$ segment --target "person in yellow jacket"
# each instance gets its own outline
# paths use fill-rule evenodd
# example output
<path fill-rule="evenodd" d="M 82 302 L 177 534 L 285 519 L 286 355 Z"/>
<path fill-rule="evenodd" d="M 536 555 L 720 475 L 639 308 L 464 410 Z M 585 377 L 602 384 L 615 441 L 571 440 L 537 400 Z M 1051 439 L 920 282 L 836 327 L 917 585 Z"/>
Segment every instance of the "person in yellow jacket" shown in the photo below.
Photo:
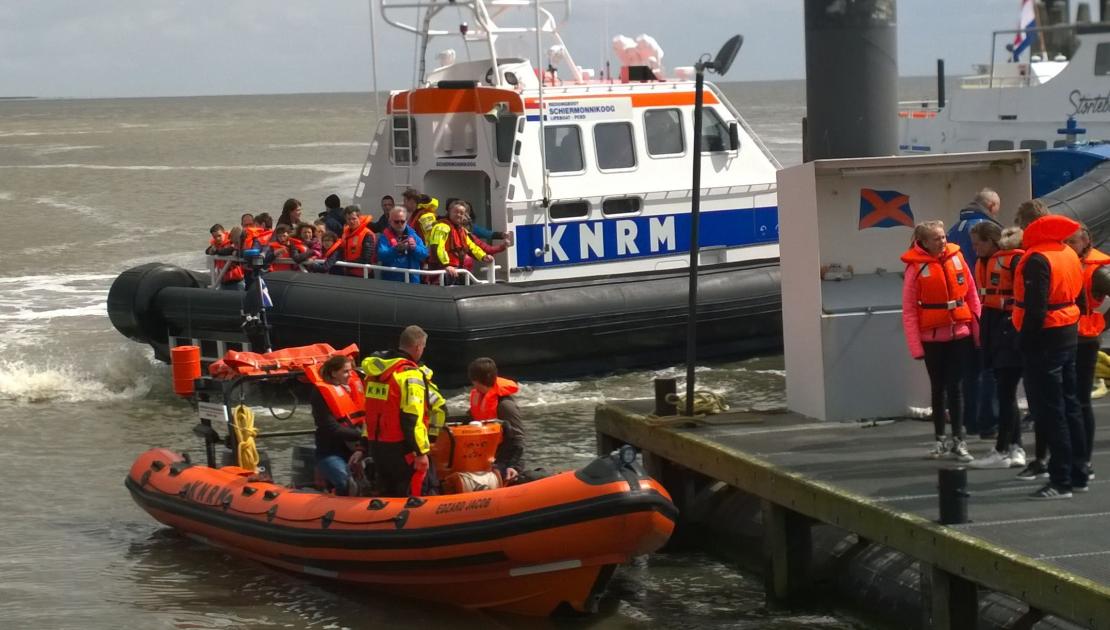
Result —
<path fill-rule="evenodd" d="M 408 326 L 401 334 L 398 350 L 365 358 L 360 366 L 365 374 L 366 437 L 369 442 L 379 489 L 386 496 L 418 496 L 434 491 L 434 480 L 426 480 L 429 473 L 430 425 L 437 434 L 446 416 L 444 399 L 430 380 L 431 370 L 418 365 L 427 341 L 427 335 L 419 326 Z"/>
<path fill-rule="evenodd" d="M 428 262 L 431 269 L 446 269 L 447 276 L 445 284 L 461 284 L 459 277 L 459 268 L 462 267 L 467 254 L 482 262 L 490 262 L 494 259 L 474 242 L 465 228 L 465 221 L 469 215 L 469 206 L 464 200 L 454 200 L 449 207 L 447 217 L 439 220 L 433 226 L 428 240 L 429 254 Z"/>

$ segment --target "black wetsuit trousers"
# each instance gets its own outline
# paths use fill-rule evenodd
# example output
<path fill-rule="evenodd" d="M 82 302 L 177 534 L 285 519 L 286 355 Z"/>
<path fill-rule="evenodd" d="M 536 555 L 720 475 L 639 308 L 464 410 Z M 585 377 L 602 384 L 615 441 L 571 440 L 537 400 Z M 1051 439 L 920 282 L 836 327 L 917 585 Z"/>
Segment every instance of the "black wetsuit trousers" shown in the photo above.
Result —
<path fill-rule="evenodd" d="M 1079 402 L 1085 438 L 1085 451 L 1082 455 L 1082 460 L 1089 463 L 1093 450 L 1093 444 L 1095 428 L 1095 422 L 1091 397 L 1099 348 L 1099 337 L 1078 337 L 1076 361 L 1076 379 L 1077 397 Z"/>
<path fill-rule="evenodd" d="M 412 466 L 405 457 L 412 451 L 403 442 L 391 443 L 371 442 L 371 450 L 377 487 L 382 496 L 391 497 L 406 497 L 411 494 L 410 488 L 413 472 Z"/>
<path fill-rule="evenodd" d="M 923 343 L 925 365 L 930 379 L 932 412 L 935 434 L 939 438 L 945 435 L 945 409 L 947 408 L 952 427 L 952 436 L 957 439 L 964 439 L 965 435 L 962 419 L 963 401 L 961 382 L 965 368 L 973 359 L 974 344 L 970 336 L 946 342 L 927 342 Z"/>

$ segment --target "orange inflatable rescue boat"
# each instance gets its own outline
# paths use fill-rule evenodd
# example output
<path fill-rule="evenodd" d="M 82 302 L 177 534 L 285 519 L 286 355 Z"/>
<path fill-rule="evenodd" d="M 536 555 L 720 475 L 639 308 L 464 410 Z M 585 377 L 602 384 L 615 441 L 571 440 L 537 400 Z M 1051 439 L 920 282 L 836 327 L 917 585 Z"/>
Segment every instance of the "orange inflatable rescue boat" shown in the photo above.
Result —
<path fill-rule="evenodd" d="M 228 426 L 227 440 L 221 440 L 211 422 L 212 401 L 198 431 L 209 448 L 209 465 L 194 463 L 187 456 L 165 449 L 151 449 L 137 458 L 124 482 L 135 502 L 157 520 L 209 545 L 292 572 L 373 586 L 373 590 L 466 607 L 544 616 L 561 610 L 592 612 L 616 566 L 661 548 L 673 530 L 677 512 L 666 491 L 636 463 L 636 452 L 629 447 L 598 458 L 582 468 L 509 487 L 424 497 L 343 497 L 313 489 L 297 489 L 262 480 L 255 472 L 235 466 L 214 467 L 211 443 L 219 441 L 233 447 L 234 427 Z M 451 443 L 461 446 L 483 431 L 476 425 L 460 425 Z M 440 469 L 460 466 L 460 450 L 441 449 Z M 197 379 L 197 398 L 214 389 Z M 265 378 L 257 374 L 232 376 L 230 381 Z"/>

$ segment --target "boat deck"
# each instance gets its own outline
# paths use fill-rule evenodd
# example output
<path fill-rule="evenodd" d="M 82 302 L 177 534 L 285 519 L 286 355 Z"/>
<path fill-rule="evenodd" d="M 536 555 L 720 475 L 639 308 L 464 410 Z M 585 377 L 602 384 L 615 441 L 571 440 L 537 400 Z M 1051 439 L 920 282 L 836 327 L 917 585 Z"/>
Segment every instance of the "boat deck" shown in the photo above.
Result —
<path fill-rule="evenodd" d="M 643 448 L 648 462 L 655 456 L 734 486 L 786 510 L 847 529 L 966 580 L 1009 594 L 1038 608 L 1089 627 L 1110 628 L 1110 452 L 1110 402 L 1096 402 L 1095 478 L 1088 491 L 1069 500 L 1039 501 L 1026 497 L 1045 482 L 1016 480 L 1017 469 L 968 470 L 969 523 L 952 526 L 938 525 L 937 469 L 960 465 L 953 460 L 929 460 L 924 457 L 931 443 L 931 426 L 928 422 L 856 423 L 816 422 L 791 413 L 738 412 L 709 417 L 693 428 L 687 419 L 658 420 L 648 417 L 650 401 L 599 406 L 595 422 L 603 447 L 622 441 Z M 984 454 L 993 442 L 973 438 L 968 442 L 973 454 Z M 1032 433 L 1023 436 L 1031 455 Z"/>

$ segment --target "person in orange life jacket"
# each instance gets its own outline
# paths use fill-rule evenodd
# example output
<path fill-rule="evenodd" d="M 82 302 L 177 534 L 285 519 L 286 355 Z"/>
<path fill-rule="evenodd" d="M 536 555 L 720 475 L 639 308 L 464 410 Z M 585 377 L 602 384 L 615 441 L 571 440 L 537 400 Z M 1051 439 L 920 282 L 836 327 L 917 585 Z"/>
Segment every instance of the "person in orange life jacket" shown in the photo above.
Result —
<path fill-rule="evenodd" d="M 304 248 L 304 256 L 303 260 L 297 262 L 311 262 L 318 258 L 322 257 L 321 243 L 315 228 L 312 224 L 305 223 L 301 223 L 296 226 L 297 239 Z"/>
<path fill-rule="evenodd" d="M 951 456 L 963 463 L 973 459 L 966 447 L 962 421 L 963 410 L 961 384 L 963 369 L 970 361 L 979 336 L 978 322 L 980 306 L 973 275 L 956 245 L 947 243 L 942 221 L 926 221 L 915 226 L 911 246 L 900 258 L 906 264 L 903 291 L 903 328 L 911 355 L 915 359 L 924 359 L 931 386 L 932 417 L 936 441 L 928 455 L 933 458 Z M 952 429 L 951 441 L 945 439 L 945 412 L 946 402 Z"/>
<path fill-rule="evenodd" d="M 994 393 L 996 386 L 992 373 L 984 367 L 982 352 L 976 351 L 973 362 L 965 367 L 963 382 L 964 404 L 964 422 L 967 432 L 978 433 L 982 439 L 996 438 L 998 419 L 998 404 Z M 983 222 L 992 223 L 1002 229 L 996 218 L 1000 210 L 1000 199 L 998 193 L 988 187 L 978 192 L 973 200 L 960 211 L 957 221 L 947 233 L 947 241 L 958 245 L 970 269 L 976 269 L 977 257 L 970 232 L 975 226 Z"/>
<path fill-rule="evenodd" d="M 447 275 L 444 284 L 462 284 L 458 269 L 463 264 L 468 253 L 478 260 L 484 262 L 492 262 L 493 258 L 476 245 L 463 226 L 463 222 L 469 211 L 467 203 L 460 200 L 452 203 L 448 210 L 448 218 L 438 220 L 433 227 L 428 242 L 430 251 L 429 260 L 429 269 L 445 269 Z"/>
<path fill-rule="evenodd" d="M 268 213 L 263 212 L 255 216 L 253 225 L 244 229 L 241 251 L 264 248 L 271 238 L 273 229 L 272 218 Z"/>
<path fill-rule="evenodd" d="M 425 492 L 424 480 L 428 473 L 430 444 L 428 430 L 429 393 L 432 388 L 417 363 L 422 356 L 427 342 L 427 335 L 419 326 L 409 326 L 402 331 L 399 342 L 399 350 L 380 356 L 371 356 L 364 359 L 361 366 L 366 376 L 365 402 L 366 416 L 366 437 L 369 442 L 379 489 L 385 496 L 419 496 Z"/>
<path fill-rule="evenodd" d="M 288 239 L 286 245 L 290 259 L 297 265 L 307 262 L 311 256 L 306 245 L 299 236 L 299 230 L 293 226 L 279 224 L 278 228 L 285 227 L 288 234 Z M 295 266 L 293 270 L 298 270 Z"/>
<path fill-rule="evenodd" d="M 243 279 L 244 277 L 242 268 L 238 262 L 227 260 L 215 260 L 214 264 L 217 275 L 220 275 L 220 290 L 243 290 L 245 286 Z M 236 248 L 229 234 L 225 232 L 222 225 L 216 224 L 210 227 L 210 242 L 205 251 L 207 255 L 224 257 L 225 256 L 236 256 Z"/>
<path fill-rule="evenodd" d="M 366 452 L 362 440 L 365 409 L 362 399 L 362 383 L 354 372 L 351 359 L 337 354 L 324 362 L 319 371 L 320 379 L 310 394 L 309 400 L 315 424 L 316 465 L 319 472 L 335 490 L 336 494 L 343 496 L 354 494 L 351 469 L 357 467 Z"/>
<path fill-rule="evenodd" d="M 385 231 L 389 227 L 390 214 L 396 205 L 394 198 L 390 195 L 384 195 L 381 200 L 381 214 L 378 220 L 372 226 L 373 231 L 379 234 Z"/>
<path fill-rule="evenodd" d="M 282 211 L 276 225 L 286 225 L 293 227 L 300 223 L 302 211 L 302 205 L 300 201 L 291 197 L 284 202 Z"/>
<path fill-rule="evenodd" d="M 359 205 L 351 205 L 345 209 L 344 214 L 346 223 L 340 238 L 325 254 L 329 256 L 336 247 L 341 252 L 340 259 L 346 262 L 361 264 L 374 264 L 376 253 L 376 235 L 368 228 L 371 217 L 367 216 L 361 216 Z M 344 272 L 348 275 L 363 277 L 364 273 L 363 269 L 357 268 L 346 268 Z M 366 277 L 374 277 L 372 272 Z"/>
<path fill-rule="evenodd" d="M 1078 336 L 1076 360 L 1076 386 L 1083 424 L 1086 468 L 1089 481 L 1093 476 L 1092 460 L 1095 425 L 1091 396 L 1099 347 L 1100 336 L 1105 327 L 1104 315 L 1098 309 L 1110 293 L 1110 256 L 1093 247 L 1089 231 L 1086 226 L 1081 226 L 1079 230 L 1065 241 L 1078 255 L 1083 266 L 1084 278 L 1085 307 L 1082 312 L 1078 324 Z"/>
<path fill-rule="evenodd" d="M 291 241 L 289 234 L 290 230 L 288 226 L 280 225 L 274 231 L 272 238 L 264 249 L 263 264 L 263 271 L 291 271 L 298 270 L 297 265 L 292 262 L 292 257 L 295 246 Z"/>
<path fill-rule="evenodd" d="M 524 466 L 525 434 L 520 412 L 513 395 L 519 391 L 519 386 L 516 382 L 499 376 L 496 364 L 492 358 L 482 357 L 471 362 L 468 367 L 468 377 L 472 385 L 470 396 L 470 417 L 475 420 L 486 420 L 497 419 L 501 421 L 503 429 L 502 440 L 496 451 L 494 466 L 506 482 L 510 482 L 517 478 Z"/>
<path fill-rule="evenodd" d="M 1021 228 L 1007 228 L 1004 232 L 995 222 L 980 222 L 971 229 L 971 240 L 977 255 L 975 278 L 982 304 L 980 335 L 985 370 L 991 370 L 995 383 L 994 395 L 998 402 L 998 431 L 993 449 L 983 457 L 977 458 L 971 465 L 976 468 L 1022 468 L 1027 464 L 1021 438 L 1021 424 L 1017 404 L 1017 388 L 1021 379 L 1023 363 L 1018 342 L 1018 334 L 1009 320 L 1013 305 L 1013 280 L 1014 272 L 1023 252 L 1020 248 L 1022 235 Z"/>
<path fill-rule="evenodd" d="M 1024 360 L 1024 384 L 1039 443 L 1045 442 L 1051 455 L 1047 465 L 1049 482 L 1030 496 L 1035 499 L 1053 499 L 1070 498 L 1073 491 L 1085 491 L 1087 486 L 1084 434 L 1078 399 L 1075 365 L 1079 320 L 1086 307 L 1083 285 L 1083 269 L 1076 252 L 1063 242 L 1077 231 L 1079 224 L 1069 218 L 1049 214 L 1043 203 L 1035 200 L 1022 203 L 1017 213 L 1018 223 L 1025 226 L 1023 236 L 1024 255 L 1015 271 L 1013 323 L 1019 334 L 1019 341 Z M 1037 459 L 1027 465 L 1025 473 L 1034 473 L 1029 468 L 1035 465 L 1045 468 L 1040 452 Z M 1030 478 L 1029 474 L 1019 474 L 1019 478 Z"/>
<path fill-rule="evenodd" d="M 390 212 L 389 225 L 378 237 L 377 259 L 381 265 L 398 268 L 419 270 L 428 254 L 428 249 L 411 226 L 407 225 L 406 212 L 403 207 L 396 207 Z M 399 272 L 383 272 L 380 277 L 384 280 L 404 282 L 405 278 L 404 274 Z M 408 283 L 418 284 L 421 282 L 421 275 L 409 275 Z"/>
<path fill-rule="evenodd" d="M 254 225 L 254 215 L 251 213 L 245 213 L 241 215 L 240 223 L 240 227 L 245 229 L 246 228 Z"/>
<path fill-rule="evenodd" d="M 339 241 L 339 237 L 329 231 L 325 230 L 320 240 L 321 248 L 325 254 L 321 257 L 314 261 L 308 266 L 308 271 L 316 273 L 328 273 L 336 275 L 346 275 L 346 269 L 334 264 L 341 259 L 341 249 L 336 245 Z"/>
<path fill-rule="evenodd" d="M 335 194 L 331 194 L 325 200 L 325 211 L 320 213 L 320 217 L 325 221 L 326 229 L 338 236 L 341 235 L 345 224 L 345 219 L 344 210 L 341 204 L 340 198 Z"/>

